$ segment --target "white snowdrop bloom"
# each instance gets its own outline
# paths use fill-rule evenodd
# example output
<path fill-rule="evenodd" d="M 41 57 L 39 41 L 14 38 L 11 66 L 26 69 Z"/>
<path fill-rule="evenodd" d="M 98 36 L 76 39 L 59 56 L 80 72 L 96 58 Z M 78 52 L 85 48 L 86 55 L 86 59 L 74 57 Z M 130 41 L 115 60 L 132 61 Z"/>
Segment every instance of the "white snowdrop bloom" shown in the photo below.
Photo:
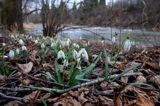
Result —
<path fill-rule="evenodd" d="M 116 37 L 112 37 L 112 43 L 116 43 Z"/>
<path fill-rule="evenodd" d="M 26 46 L 22 46 L 22 51 L 27 51 L 27 50 Z"/>
<path fill-rule="evenodd" d="M 30 36 L 29 39 L 32 39 L 32 36 Z"/>
<path fill-rule="evenodd" d="M 11 35 L 11 38 L 14 38 L 14 35 Z"/>
<path fill-rule="evenodd" d="M 108 55 L 107 60 L 110 64 L 111 60 L 111 57 L 109 56 Z"/>
<path fill-rule="evenodd" d="M 34 43 L 37 44 L 38 44 L 38 40 L 34 40 Z"/>
<path fill-rule="evenodd" d="M 56 43 L 51 43 L 51 48 L 54 48 L 56 45 Z"/>
<path fill-rule="evenodd" d="M 2 43 L 2 46 L 6 46 L 6 43 Z"/>
<path fill-rule="evenodd" d="M 102 40 L 101 43 L 104 44 L 104 40 Z"/>
<path fill-rule="evenodd" d="M 89 60 L 88 54 L 85 48 L 82 48 L 78 53 L 78 57 L 77 55 L 78 58 L 81 57 L 85 60 Z"/>
<path fill-rule="evenodd" d="M 69 65 L 68 60 L 65 59 L 63 62 L 64 65 L 67 66 Z"/>
<path fill-rule="evenodd" d="M 43 42 L 41 45 L 42 50 L 43 49 L 45 48 L 45 44 Z"/>
<path fill-rule="evenodd" d="M 14 58 L 15 54 L 13 50 L 10 50 L 8 55 L 9 57 L 10 58 Z"/>
<path fill-rule="evenodd" d="M 69 39 L 66 41 L 60 41 L 60 43 L 62 46 L 63 47 L 71 45 L 70 44 L 70 40 Z"/>
<path fill-rule="evenodd" d="M 76 59 L 78 54 L 79 53 L 75 50 L 73 50 L 73 58 Z"/>
<path fill-rule="evenodd" d="M 81 58 L 77 58 L 77 63 L 80 63 Z"/>
<path fill-rule="evenodd" d="M 80 64 L 80 60 L 82 59 L 78 58 L 77 59 L 77 64 L 76 68 L 80 70 L 82 69 Z"/>
<path fill-rule="evenodd" d="M 131 41 L 131 45 L 133 45 L 134 47 L 135 43 L 134 41 L 133 41 Z"/>
<path fill-rule="evenodd" d="M 71 41 L 70 39 L 67 39 L 66 43 L 68 47 L 70 45 Z"/>
<path fill-rule="evenodd" d="M 80 37 L 80 40 L 82 40 L 82 37 Z"/>
<path fill-rule="evenodd" d="M 23 37 L 26 35 L 22 34 L 20 35 Z"/>
<path fill-rule="evenodd" d="M 90 45 L 90 42 L 88 40 L 87 45 Z"/>
<path fill-rule="evenodd" d="M 73 47 L 76 48 L 80 49 L 79 48 L 80 46 L 78 44 L 74 43 L 73 42 Z"/>
<path fill-rule="evenodd" d="M 124 43 L 124 51 L 128 52 L 131 48 L 131 43 L 129 39 L 127 39 Z"/>
<path fill-rule="evenodd" d="M 24 45 L 24 43 L 22 39 L 20 39 L 19 42 L 20 45 Z"/>
<path fill-rule="evenodd" d="M 20 49 L 18 47 L 16 50 L 16 54 L 20 54 Z"/>
<path fill-rule="evenodd" d="M 44 40 L 46 40 L 46 37 L 41 38 Z"/>
<path fill-rule="evenodd" d="M 63 58 L 61 59 L 65 59 L 65 55 L 63 51 L 61 50 L 60 50 L 57 55 L 57 58 L 59 59 Z"/>

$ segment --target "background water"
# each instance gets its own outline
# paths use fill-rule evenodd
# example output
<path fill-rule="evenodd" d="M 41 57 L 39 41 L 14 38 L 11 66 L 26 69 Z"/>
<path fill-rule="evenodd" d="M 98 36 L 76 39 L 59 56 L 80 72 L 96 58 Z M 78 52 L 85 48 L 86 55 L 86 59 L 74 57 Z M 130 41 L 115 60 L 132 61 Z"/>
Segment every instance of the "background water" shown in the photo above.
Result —
<path fill-rule="evenodd" d="M 72 39 L 80 39 L 80 37 L 84 39 L 93 40 L 102 40 L 110 41 L 112 37 L 115 33 L 117 33 L 121 41 L 123 38 L 123 37 L 126 33 L 130 33 L 132 37 L 132 39 L 139 43 L 140 44 L 150 45 L 154 45 L 159 46 L 160 44 L 160 32 L 145 30 L 147 29 L 122 29 L 118 28 L 104 27 L 95 27 L 77 26 L 67 26 L 62 32 L 58 33 L 57 37 L 63 36 L 68 37 Z M 28 33 L 32 35 L 42 35 L 43 33 L 42 29 L 42 25 L 40 24 L 35 24 L 31 30 L 27 30 L 27 34 Z"/>

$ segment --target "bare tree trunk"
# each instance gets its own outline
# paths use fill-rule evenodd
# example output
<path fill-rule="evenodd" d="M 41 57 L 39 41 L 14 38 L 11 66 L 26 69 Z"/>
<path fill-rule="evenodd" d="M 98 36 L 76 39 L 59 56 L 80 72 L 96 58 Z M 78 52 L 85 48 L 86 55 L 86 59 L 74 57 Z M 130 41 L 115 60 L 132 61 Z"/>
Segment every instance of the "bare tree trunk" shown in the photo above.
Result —
<path fill-rule="evenodd" d="M 18 28 L 16 29 L 20 32 L 23 32 L 23 19 L 22 15 L 23 17 L 22 8 L 22 0 L 5 0 L 4 3 L 2 11 L 2 24 L 7 25 L 8 28 L 11 32 L 13 28 Z"/>

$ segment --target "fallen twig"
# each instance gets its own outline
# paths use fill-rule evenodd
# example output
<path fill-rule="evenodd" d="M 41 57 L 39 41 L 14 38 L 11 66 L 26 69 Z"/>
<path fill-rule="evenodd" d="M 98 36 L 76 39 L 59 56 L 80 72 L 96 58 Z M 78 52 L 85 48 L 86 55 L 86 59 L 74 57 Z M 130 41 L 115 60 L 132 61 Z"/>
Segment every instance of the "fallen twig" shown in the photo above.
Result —
<path fill-rule="evenodd" d="M 0 92 L 0 96 L 4 97 L 3 98 L 15 100 L 22 101 L 23 103 L 23 98 L 11 96 L 8 96 Z"/>
<path fill-rule="evenodd" d="M 94 80 L 93 80 L 89 82 L 84 83 L 77 85 L 74 86 L 66 89 L 60 90 L 62 89 L 55 89 L 43 87 L 39 87 L 29 86 L 29 88 L 37 90 L 48 91 L 46 92 L 57 93 L 61 93 L 59 94 L 67 92 L 71 90 L 72 90 L 86 86 L 92 85 L 98 83 L 105 81 L 105 78 L 99 78 Z M 123 75 L 125 76 L 131 76 L 142 75 L 142 73 L 129 73 L 127 74 Z M 117 75 L 113 75 L 109 78 L 113 78 L 112 79 L 116 77 L 117 77 Z"/>
<path fill-rule="evenodd" d="M 17 88 L 19 87 L 13 88 L 1 87 L 0 86 L 0 90 L 4 91 L 8 91 L 19 92 L 32 91 L 30 88 Z"/>

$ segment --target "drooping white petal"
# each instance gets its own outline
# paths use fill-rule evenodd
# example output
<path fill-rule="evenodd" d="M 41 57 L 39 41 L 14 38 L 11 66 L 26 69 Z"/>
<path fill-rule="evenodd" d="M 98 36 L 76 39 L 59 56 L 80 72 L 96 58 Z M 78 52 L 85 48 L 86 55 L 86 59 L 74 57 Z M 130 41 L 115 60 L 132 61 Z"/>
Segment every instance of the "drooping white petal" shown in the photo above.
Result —
<path fill-rule="evenodd" d="M 9 57 L 10 58 L 14 58 L 15 54 L 13 50 L 10 50 L 8 55 Z"/>
<path fill-rule="evenodd" d="M 38 44 L 38 40 L 34 40 L 34 43 L 37 44 Z"/>
<path fill-rule="evenodd" d="M 73 42 L 73 47 L 76 48 L 80 49 L 79 48 L 80 46 L 78 44 L 74 43 Z"/>
<path fill-rule="evenodd" d="M 89 40 L 87 43 L 87 46 L 91 45 L 90 44 Z"/>
<path fill-rule="evenodd" d="M 133 41 L 131 41 L 131 45 L 133 45 L 134 47 L 135 43 L 134 41 Z"/>
<path fill-rule="evenodd" d="M 16 50 L 16 54 L 20 54 L 20 49 L 18 47 Z"/>
<path fill-rule="evenodd" d="M 78 56 L 76 57 L 81 57 L 85 60 L 89 60 L 88 54 L 85 48 L 83 48 L 78 52 Z"/>
<path fill-rule="evenodd" d="M 63 51 L 61 50 L 60 50 L 57 55 L 57 58 L 60 59 L 65 59 L 65 55 Z"/>
<path fill-rule="evenodd" d="M 116 43 L 116 37 L 112 37 L 112 43 Z"/>
<path fill-rule="evenodd" d="M 78 54 L 79 53 L 75 50 L 73 50 L 73 58 L 76 59 Z"/>
<path fill-rule="evenodd" d="M 127 39 L 124 43 L 124 51 L 128 52 L 131 48 L 131 43 L 129 39 Z"/>
<path fill-rule="evenodd" d="M 27 51 L 27 50 L 26 46 L 22 46 L 22 51 Z"/>
<path fill-rule="evenodd" d="M 20 39 L 19 42 L 20 45 L 24 45 L 24 43 L 22 39 Z"/>
<path fill-rule="evenodd" d="M 6 46 L 6 43 L 2 43 L 2 46 Z"/>
<path fill-rule="evenodd" d="M 56 43 L 51 43 L 51 48 L 54 48 L 56 45 Z"/>
<path fill-rule="evenodd" d="M 69 65 L 68 60 L 65 59 L 63 62 L 64 65 L 67 66 Z"/>
<path fill-rule="evenodd" d="M 45 49 L 45 44 L 43 42 L 41 45 L 42 50 L 44 47 Z"/>
<path fill-rule="evenodd" d="M 68 40 L 61 40 L 60 43 L 62 46 L 62 47 L 69 46 L 71 42 L 70 39 L 66 39 Z"/>

